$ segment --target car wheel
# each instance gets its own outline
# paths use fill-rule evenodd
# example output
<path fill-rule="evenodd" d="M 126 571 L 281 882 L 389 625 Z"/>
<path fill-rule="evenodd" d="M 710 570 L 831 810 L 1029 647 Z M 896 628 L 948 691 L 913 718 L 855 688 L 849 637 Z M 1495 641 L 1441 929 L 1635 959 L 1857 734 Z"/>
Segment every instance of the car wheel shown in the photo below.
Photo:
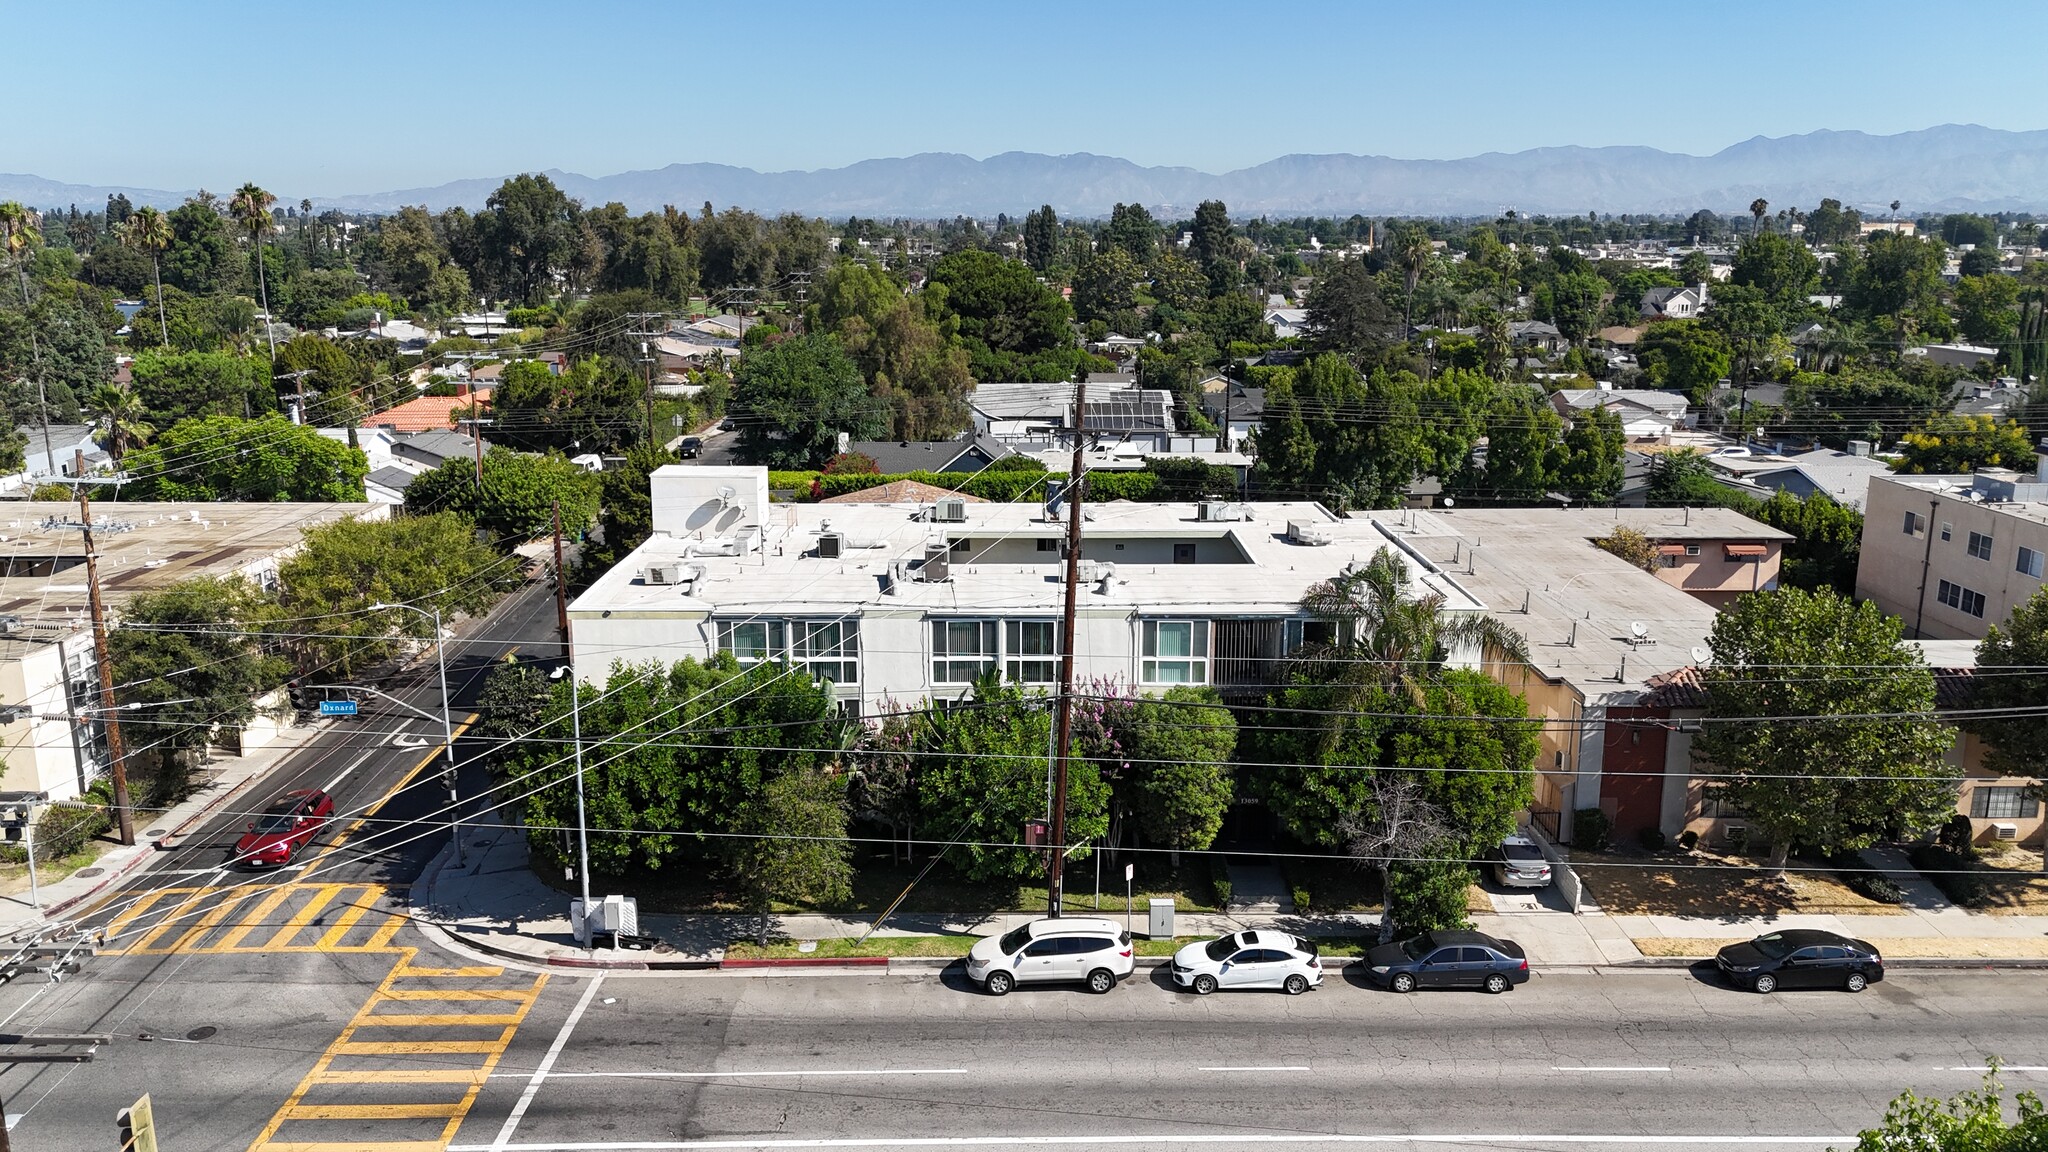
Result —
<path fill-rule="evenodd" d="M 1411 992 L 1416 988 L 1416 979 L 1411 973 L 1399 973 L 1392 977 L 1389 985 L 1392 991 L 1403 994 Z"/>
<path fill-rule="evenodd" d="M 1108 969 L 1096 969 L 1090 973 L 1087 979 L 1087 986 L 1090 991 L 1097 994 L 1106 994 L 1114 988 L 1116 983 L 1115 977 Z"/>
<path fill-rule="evenodd" d="M 1755 992 L 1766 995 L 1772 993 L 1778 985 L 1778 980 L 1773 974 L 1765 973 L 1755 977 L 1753 981 L 1753 988 Z"/>
<path fill-rule="evenodd" d="M 992 996 L 1003 996 L 1010 992 L 1014 984 L 1013 976 L 1009 973 L 1004 971 L 996 971 L 990 973 L 985 982 L 985 989 Z"/>
<path fill-rule="evenodd" d="M 1195 994 L 1205 996 L 1211 994 L 1217 990 L 1218 984 L 1214 976 L 1203 974 L 1195 977 L 1192 986 Z"/>
<path fill-rule="evenodd" d="M 1291 996 L 1297 996 L 1306 992 L 1309 986 L 1305 977 L 1299 974 L 1289 975 L 1284 984 L 1284 991 Z"/>
<path fill-rule="evenodd" d="M 1852 993 L 1859 993 L 1865 990 L 1868 984 L 1867 978 L 1863 972 L 1851 972 L 1846 979 L 1846 990 Z"/>
<path fill-rule="evenodd" d="M 1485 991 L 1491 994 L 1500 994 L 1509 990 L 1511 984 L 1505 975 L 1498 973 L 1493 973 L 1486 978 L 1483 986 Z"/>

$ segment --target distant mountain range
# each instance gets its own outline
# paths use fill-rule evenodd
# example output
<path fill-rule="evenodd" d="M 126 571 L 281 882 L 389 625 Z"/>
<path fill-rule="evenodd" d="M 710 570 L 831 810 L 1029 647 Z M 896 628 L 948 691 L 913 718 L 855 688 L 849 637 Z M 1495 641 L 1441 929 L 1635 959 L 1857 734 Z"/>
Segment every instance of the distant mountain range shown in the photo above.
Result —
<path fill-rule="evenodd" d="M 1069 216 L 1104 216 L 1116 202 L 1141 202 L 1163 217 L 1187 216 L 1201 200 L 1222 199 L 1235 215 L 1493 215 L 1510 206 L 1525 214 L 1602 212 L 1687 213 L 1700 208 L 1743 213 L 1754 198 L 1809 208 L 1828 196 L 1869 211 L 1899 200 L 1907 212 L 2048 209 L 2048 130 L 2015 132 L 1970 125 L 1946 125 L 1887 137 L 1845 130 L 1746 140 L 1704 158 L 1643 147 L 1554 147 L 1449 160 L 1410 160 L 1342 154 L 1286 156 L 1249 168 L 1214 175 L 1186 167 L 1145 167 L 1115 157 L 1008 152 L 981 160 L 949 152 L 870 160 L 840 168 L 766 173 L 715 163 L 689 163 L 595 178 L 550 169 L 549 177 L 588 206 L 615 200 L 638 212 L 670 204 L 694 212 L 702 203 L 827 216 L 914 217 L 1019 215 L 1044 203 Z M 405 205 L 479 208 L 502 176 L 387 192 L 333 196 L 278 190 L 287 204 L 308 196 L 318 207 L 384 213 Z M 43 207 L 100 205 L 111 192 L 168 208 L 188 193 L 64 184 L 34 176 L 0 174 L 0 197 Z"/>

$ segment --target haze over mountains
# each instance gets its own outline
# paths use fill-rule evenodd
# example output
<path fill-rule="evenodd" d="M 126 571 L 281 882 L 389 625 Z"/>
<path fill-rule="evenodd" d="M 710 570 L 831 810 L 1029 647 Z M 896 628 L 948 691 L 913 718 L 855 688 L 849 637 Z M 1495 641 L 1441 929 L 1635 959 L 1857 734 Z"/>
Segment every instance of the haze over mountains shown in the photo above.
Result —
<path fill-rule="evenodd" d="M 1103 216 L 1117 202 L 1138 202 L 1169 218 L 1187 215 L 1204 199 L 1222 199 L 1236 216 L 1270 214 L 1491 216 L 1510 206 L 1525 214 L 1602 212 L 1687 213 L 1699 208 L 1741 213 L 1759 196 L 1778 206 L 1811 206 L 1830 196 L 1869 211 L 1899 199 L 1905 211 L 2048 209 L 2048 130 L 2014 132 L 1964 124 L 1884 136 L 1841 130 L 1743 141 L 1704 158 L 1643 147 L 1553 147 L 1448 160 L 1411 160 L 1342 154 L 1289 156 L 1218 175 L 1183 167 L 1145 167 L 1115 157 L 1009 152 L 982 160 L 946 152 L 864 161 L 841 168 L 767 173 L 716 163 L 684 163 L 599 177 L 549 170 L 549 177 L 588 206 L 618 200 L 637 213 L 670 203 L 693 212 L 705 202 L 769 213 L 793 211 L 822 216 L 923 217 L 1018 215 L 1045 203 L 1067 216 Z M 362 194 L 277 188 L 281 204 L 309 198 L 319 207 L 384 213 L 404 205 L 479 208 L 507 173 L 428 187 Z M 183 200 L 188 192 L 70 185 L 35 176 L 0 174 L 0 196 L 43 208 L 102 204 L 109 192 L 168 208 Z M 228 189 L 247 174 L 223 173 L 219 188 Z"/>

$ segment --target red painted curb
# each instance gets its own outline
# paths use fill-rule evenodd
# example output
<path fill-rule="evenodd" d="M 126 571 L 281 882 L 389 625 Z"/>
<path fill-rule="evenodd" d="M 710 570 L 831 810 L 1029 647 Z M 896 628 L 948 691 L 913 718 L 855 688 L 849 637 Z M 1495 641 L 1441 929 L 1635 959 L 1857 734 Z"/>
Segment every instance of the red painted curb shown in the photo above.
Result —
<path fill-rule="evenodd" d="M 867 957 L 827 958 L 798 957 L 792 958 L 724 959 L 719 962 L 719 969 L 850 967 L 886 967 L 890 961 L 890 957 Z"/>
<path fill-rule="evenodd" d="M 571 957 L 550 956 L 545 960 L 549 966 L 590 969 L 635 970 L 647 970 L 648 966 L 645 962 L 633 961 L 612 961 Z"/>

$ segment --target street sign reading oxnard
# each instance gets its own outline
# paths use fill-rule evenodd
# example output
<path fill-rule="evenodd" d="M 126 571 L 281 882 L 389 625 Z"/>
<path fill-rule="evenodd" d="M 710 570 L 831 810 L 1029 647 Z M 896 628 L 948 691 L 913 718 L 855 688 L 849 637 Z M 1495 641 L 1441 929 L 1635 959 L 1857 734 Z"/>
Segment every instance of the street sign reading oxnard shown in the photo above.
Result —
<path fill-rule="evenodd" d="M 329 699 L 320 701 L 319 706 L 319 711 L 322 716 L 354 716 L 358 714 L 358 702 L 353 700 L 339 700 Z"/>

